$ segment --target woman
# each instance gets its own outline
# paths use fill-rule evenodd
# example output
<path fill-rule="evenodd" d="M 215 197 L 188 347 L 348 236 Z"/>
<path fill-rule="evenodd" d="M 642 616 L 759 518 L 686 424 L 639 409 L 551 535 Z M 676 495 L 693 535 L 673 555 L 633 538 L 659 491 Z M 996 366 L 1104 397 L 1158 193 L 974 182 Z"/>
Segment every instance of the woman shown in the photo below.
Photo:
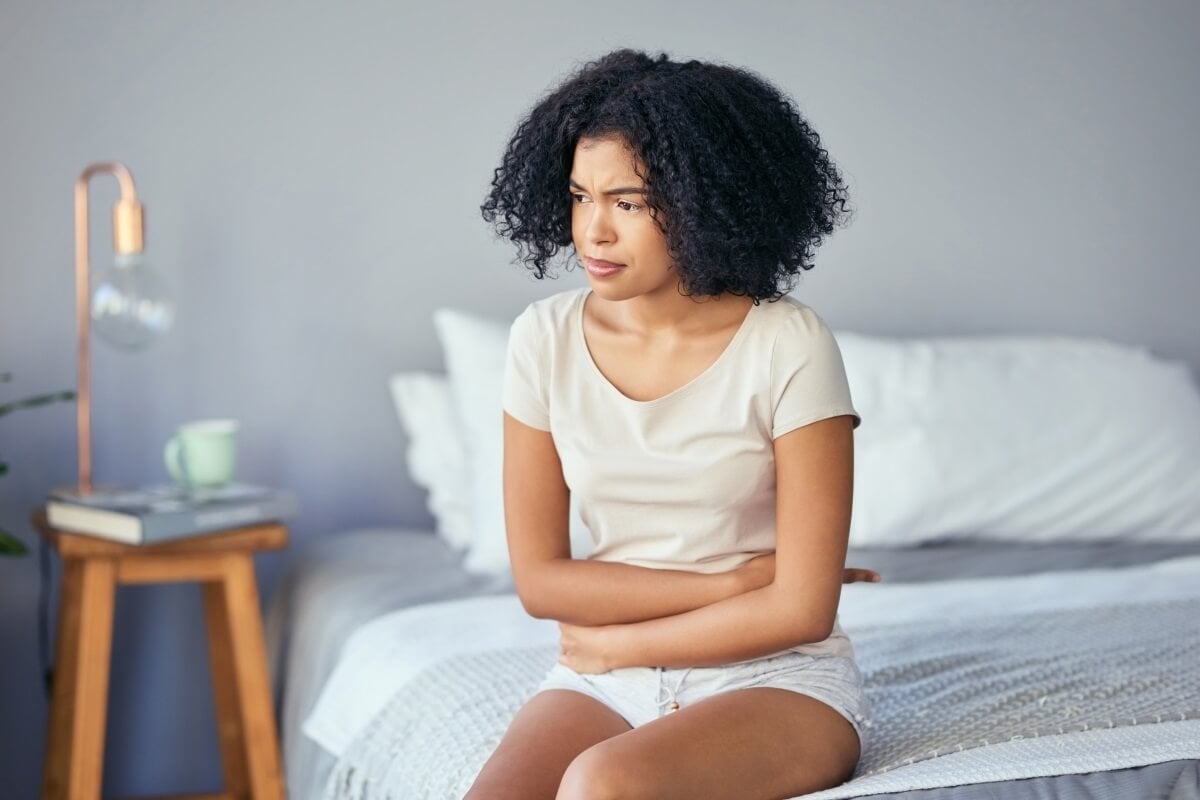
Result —
<path fill-rule="evenodd" d="M 844 570 L 852 497 L 854 411 L 838 345 L 820 316 L 785 293 L 845 209 L 845 188 L 816 135 L 778 90 L 747 70 L 620 49 L 585 66 L 538 102 L 511 139 L 482 211 L 542 279 L 556 251 L 571 244 L 587 272 L 589 286 L 533 302 L 512 325 L 504 390 L 504 483 L 507 536 L 517 594 L 530 615 L 560 621 L 560 660 L 516 716 L 468 794 L 468 798 L 783 798 L 843 783 L 855 769 L 868 721 L 861 676 L 836 616 L 842 581 L 879 579 L 868 570 Z M 571 560 L 567 515 L 572 494 L 596 544 L 588 559 Z"/>

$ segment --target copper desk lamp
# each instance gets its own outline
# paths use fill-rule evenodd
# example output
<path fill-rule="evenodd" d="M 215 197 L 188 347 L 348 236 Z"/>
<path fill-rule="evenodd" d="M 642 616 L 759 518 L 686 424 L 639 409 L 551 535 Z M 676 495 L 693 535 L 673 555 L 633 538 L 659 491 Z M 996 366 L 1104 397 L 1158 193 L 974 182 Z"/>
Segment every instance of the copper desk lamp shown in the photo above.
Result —
<path fill-rule="evenodd" d="M 100 336 L 120 349 L 135 350 L 143 347 L 168 330 L 174 317 L 161 277 L 144 262 L 142 255 L 144 244 L 144 211 L 137 199 L 132 174 L 122 163 L 102 162 L 86 166 L 75 184 L 77 368 L 78 492 L 86 494 L 92 491 L 90 360 L 89 344 L 92 321 Z M 113 209 L 114 265 L 99 275 L 94 291 L 90 285 L 88 241 L 89 237 L 88 194 L 90 178 L 101 173 L 116 176 L 122 196 Z"/>

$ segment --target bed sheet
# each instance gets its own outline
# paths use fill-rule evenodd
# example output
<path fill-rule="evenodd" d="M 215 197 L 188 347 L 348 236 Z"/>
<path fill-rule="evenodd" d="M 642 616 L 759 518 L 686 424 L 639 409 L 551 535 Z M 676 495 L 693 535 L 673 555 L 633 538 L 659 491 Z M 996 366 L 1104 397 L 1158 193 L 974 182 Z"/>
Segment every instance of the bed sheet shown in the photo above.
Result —
<path fill-rule="evenodd" d="M 1017 613 L 975 615 L 863 627 L 850 632 L 860 656 L 872 710 L 868 748 L 854 781 L 813 797 L 843 798 L 1062 774 L 1092 773 L 1200 757 L 1200 632 L 1194 624 L 1200 617 L 1200 557 L 1191 557 L 1187 573 L 1172 576 L 1179 599 Z M 365 675 L 359 698 L 388 698 L 344 749 L 326 788 L 325 800 L 444 800 L 462 796 L 514 715 L 554 661 L 557 643 L 552 629 L 539 639 L 441 657 L 391 691 Z M 523 612 L 512 596 L 454 600 L 396 614 L 392 621 L 405 623 L 390 640 L 412 658 L 425 654 L 412 645 L 455 625 L 485 617 L 497 628 L 509 627 Z M 1059 572 L 1052 579 L 1073 591 L 1089 573 Z M 1024 577 L 980 579 L 1009 585 L 1030 580 Z M 354 704 L 355 692 L 337 693 L 346 704 Z M 409 659 L 387 658 L 389 667 Z"/>
<path fill-rule="evenodd" d="M 298 552 L 270 600 L 267 629 L 289 794 L 299 800 L 319 797 L 335 758 L 300 732 L 335 664 L 345 642 L 358 627 L 395 609 L 447 599 L 512 592 L 509 580 L 467 574 L 459 564 L 461 558 L 428 530 L 376 529 L 331 536 L 308 543 Z M 887 582 L 911 582 L 1147 563 L 1182 555 L 1200 553 L 1200 545 L 1091 545 L 1035 546 L 977 542 L 928 546 L 904 550 L 852 550 L 847 563 L 879 569 Z M 1130 781 L 1162 787 L 1168 784 L 1196 785 L 1195 764 L 1182 763 L 1113 771 L 1090 776 L 1065 776 L 1001 782 L 1022 785 L 1022 791 L 1042 792 L 1079 791 L 1090 797 L 1110 786 L 1120 791 Z M 937 789 L 899 795 L 927 800 L 948 796 Z"/>
<path fill-rule="evenodd" d="M 364 623 L 390 611 L 420 603 L 508 591 L 510 582 L 469 574 L 459 566 L 460 558 L 429 530 L 386 528 L 352 531 L 312 540 L 297 549 L 269 600 L 265 630 L 288 794 L 294 800 L 320 797 L 325 780 L 334 763 L 333 757 L 299 731 L 338 658 L 346 638 Z"/>

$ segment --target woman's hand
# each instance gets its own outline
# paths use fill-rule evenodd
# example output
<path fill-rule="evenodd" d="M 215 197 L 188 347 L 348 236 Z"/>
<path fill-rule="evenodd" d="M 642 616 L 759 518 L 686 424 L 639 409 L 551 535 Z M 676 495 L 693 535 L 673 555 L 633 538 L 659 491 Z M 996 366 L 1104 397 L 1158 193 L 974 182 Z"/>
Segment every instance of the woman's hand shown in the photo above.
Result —
<path fill-rule="evenodd" d="M 880 574 L 872 570 L 864 568 L 858 568 L 846 567 L 843 573 L 843 584 L 858 582 L 880 582 L 881 578 Z"/>
<path fill-rule="evenodd" d="M 618 625 L 588 627 L 559 622 L 560 632 L 560 655 L 557 661 L 580 673 L 597 673 L 606 672 L 619 666 L 617 662 Z"/>
<path fill-rule="evenodd" d="M 754 558 L 734 570 L 740 579 L 743 593 L 765 587 L 773 582 L 775 569 L 775 553 L 771 552 Z M 882 579 L 878 573 L 870 569 L 847 567 L 843 573 L 843 583 L 866 582 L 878 582 Z"/>

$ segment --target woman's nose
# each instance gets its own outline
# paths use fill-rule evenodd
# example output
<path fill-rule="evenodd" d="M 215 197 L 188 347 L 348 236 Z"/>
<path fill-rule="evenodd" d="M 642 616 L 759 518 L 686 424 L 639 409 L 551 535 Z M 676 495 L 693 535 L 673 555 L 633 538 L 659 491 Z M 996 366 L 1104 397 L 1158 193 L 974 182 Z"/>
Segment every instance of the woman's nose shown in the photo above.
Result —
<path fill-rule="evenodd" d="M 611 221 L 606 213 L 597 207 L 593 207 L 590 211 L 586 224 L 585 234 L 588 242 L 610 242 L 614 235 Z"/>

